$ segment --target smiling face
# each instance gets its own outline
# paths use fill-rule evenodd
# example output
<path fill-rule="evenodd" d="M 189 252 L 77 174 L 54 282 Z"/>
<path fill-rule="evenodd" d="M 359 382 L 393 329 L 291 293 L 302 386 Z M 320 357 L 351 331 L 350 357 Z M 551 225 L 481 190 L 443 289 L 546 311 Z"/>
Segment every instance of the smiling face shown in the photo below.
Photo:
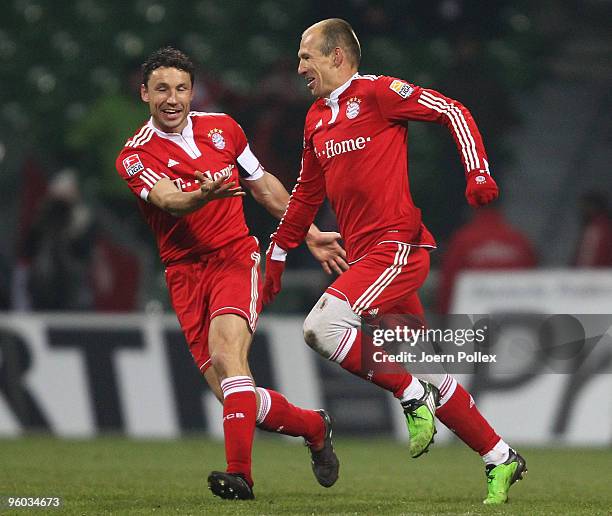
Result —
<path fill-rule="evenodd" d="M 143 101 L 148 103 L 155 126 L 162 131 L 170 133 L 180 133 L 187 124 L 187 120 L 193 95 L 192 82 L 188 72 L 172 67 L 159 67 L 152 71 L 146 84 L 141 85 L 141 97 Z"/>
<path fill-rule="evenodd" d="M 318 98 L 322 97 L 326 97 L 335 89 L 346 81 L 338 77 L 338 69 L 336 65 L 337 59 L 336 53 L 340 50 L 336 49 L 327 56 L 323 55 L 321 51 L 322 36 L 320 29 L 309 29 L 303 34 L 298 53 L 299 62 L 298 69 L 298 74 L 305 78 L 307 86 L 313 95 Z"/>

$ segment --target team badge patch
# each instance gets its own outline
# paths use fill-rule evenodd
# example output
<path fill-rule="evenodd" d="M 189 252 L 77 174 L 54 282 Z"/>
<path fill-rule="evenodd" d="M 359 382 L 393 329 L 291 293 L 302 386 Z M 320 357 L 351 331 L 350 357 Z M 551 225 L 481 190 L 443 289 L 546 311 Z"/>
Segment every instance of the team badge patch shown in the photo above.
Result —
<path fill-rule="evenodd" d="M 391 90 L 395 92 L 400 96 L 405 99 L 409 97 L 413 91 L 413 88 L 408 84 L 402 81 L 398 80 L 394 80 L 389 86 Z"/>
<path fill-rule="evenodd" d="M 122 162 L 125 169 L 128 175 L 132 176 L 141 171 L 145 169 L 140 159 L 138 154 L 134 154 L 125 158 Z"/>
<path fill-rule="evenodd" d="M 217 149 L 222 150 L 225 148 L 226 144 L 225 138 L 222 136 L 223 130 L 215 128 L 209 131 L 208 135 L 211 139 L 213 144 Z"/>
<path fill-rule="evenodd" d="M 360 111 L 360 105 L 361 101 L 358 97 L 353 97 L 348 100 L 346 108 L 346 117 L 349 119 L 353 119 L 357 117 Z"/>

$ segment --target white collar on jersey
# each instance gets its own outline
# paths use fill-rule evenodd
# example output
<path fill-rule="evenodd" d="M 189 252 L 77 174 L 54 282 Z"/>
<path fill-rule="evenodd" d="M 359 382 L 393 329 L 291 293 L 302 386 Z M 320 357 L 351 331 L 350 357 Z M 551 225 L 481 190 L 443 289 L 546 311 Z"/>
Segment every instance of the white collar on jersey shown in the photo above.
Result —
<path fill-rule="evenodd" d="M 331 108 L 332 114 L 328 124 L 333 124 L 336 120 L 339 113 L 339 96 L 349 87 L 351 82 L 360 74 L 356 73 L 348 79 L 344 84 L 332 91 L 329 97 L 325 99 L 325 105 Z"/>
<path fill-rule="evenodd" d="M 193 125 L 191 117 L 187 116 L 187 124 L 181 133 L 166 133 L 157 128 L 153 123 L 153 118 L 151 117 L 147 125 L 154 130 L 156 134 L 162 138 L 172 141 L 180 147 L 193 159 L 194 159 L 202 155 L 195 142 L 193 130 Z"/>
<path fill-rule="evenodd" d="M 340 95 L 349 87 L 351 83 L 360 73 L 357 72 L 349 78 L 346 82 L 331 92 L 329 98 L 325 99 L 327 104 L 329 100 L 330 101 L 337 101 Z"/>

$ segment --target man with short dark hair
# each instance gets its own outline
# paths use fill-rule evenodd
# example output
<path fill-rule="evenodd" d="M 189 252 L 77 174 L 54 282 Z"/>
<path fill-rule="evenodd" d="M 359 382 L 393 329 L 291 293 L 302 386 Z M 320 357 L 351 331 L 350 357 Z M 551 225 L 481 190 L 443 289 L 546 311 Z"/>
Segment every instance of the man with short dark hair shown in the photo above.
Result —
<path fill-rule="evenodd" d="M 345 20 L 339 19 L 330 19 L 320 24 L 321 38 L 321 45 L 320 50 L 323 55 L 328 56 L 338 47 L 345 49 L 346 56 L 350 63 L 357 68 L 361 60 L 361 49 L 360 44 L 351 26 Z"/>
<path fill-rule="evenodd" d="M 304 438 L 310 449 L 314 474 L 321 485 L 331 487 L 338 477 L 338 463 L 331 440 L 331 420 L 326 411 L 305 410 L 291 404 L 280 394 L 269 389 L 256 388 L 248 364 L 247 356 L 261 308 L 259 266 L 260 257 L 257 239 L 250 235 L 243 214 L 241 197 L 245 195 L 238 181 L 273 215 L 280 218 L 285 211 L 289 195 L 279 181 L 263 168 L 249 146 L 242 128 L 227 114 L 190 112 L 190 104 L 193 97 L 193 64 L 181 51 L 168 47 L 155 52 L 143 64 L 142 100 L 150 106 L 151 118 L 126 143 L 116 162 L 116 169 L 137 197 L 141 212 L 155 234 L 172 303 L 193 357 L 209 385 L 222 404 L 227 466 L 227 472 L 213 471 L 207 480 L 214 495 L 231 499 L 252 499 L 251 452 L 255 424 L 266 430 Z M 343 258 L 344 252 L 337 242 L 339 233 L 322 233 L 314 225 L 309 230 L 308 246 L 327 271 L 342 272 L 347 266 Z"/>
<path fill-rule="evenodd" d="M 304 237 L 326 194 L 336 215 L 351 267 L 327 289 L 305 320 L 304 337 L 308 345 L 346 370 L 391 392 L 400 401 L 406 416 L 412 457 L 418 457 L 428 450 L 435 434 L 434 415 L 484 458 L 488 480 L 487 505 L 506 502 L 508 489 L 526 470 L 525 461 L 501 439 L 477 409 L 472 398 L 452 376 L 445 374 L 410 375 L 399 363 L 386 363 L 384 368 L 363 364 L 362 357 L 372 358 L 374 350 L 361 331 L 361 322 L 376 322 L 385 314 L 409 314 L 423 321 L 424 312 L 417 293 L 429 272 L 429 250 L 435 247 L 435 241 L 421 220 L 421 212 L 413 203 L 409 189 L 407 163 L 407 121 L 430 121 L 445 125 L 453 136 L 466 173 L 466 199 L 474 207 L 485 205 L 497 198 L 499 189 L 490 174 L 485 150 L 477 127 L 468 110 L 461 104 L 438 93 L 393 77 L 358 74 L 359 42 L 348 22 L 336 18 L 315 23 L 303 33 L 298 53 L 298 71 L 316 100 L 306 115 L 302 169 L 285 214 L 271 240 L 267 255 L 264 304 L 270 302 L 279 291 L 287 251 L 297 246 Z"/>

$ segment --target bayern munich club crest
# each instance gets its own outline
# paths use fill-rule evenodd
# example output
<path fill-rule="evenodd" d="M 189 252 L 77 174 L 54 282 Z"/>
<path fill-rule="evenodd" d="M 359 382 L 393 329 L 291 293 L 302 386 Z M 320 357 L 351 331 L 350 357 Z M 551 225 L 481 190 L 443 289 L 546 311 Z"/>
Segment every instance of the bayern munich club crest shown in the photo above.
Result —
<path fill-rule="evenodd" d="M 222 150 L 225 148 L 226 144 L 225 138 L 222 136 L 223 130 L 215 128 L 209 131 L 208 135 L 211 139 L 213 144 L 217 149 Z"/>
<path fill-rule="evenodd" d="M 347 101 L 346 112 L 346 117 L 349 119 L 353 119 L 357 117 L 360 111 L 360 106 L 361 100 L 356 97 L 352 97 Z"/>

